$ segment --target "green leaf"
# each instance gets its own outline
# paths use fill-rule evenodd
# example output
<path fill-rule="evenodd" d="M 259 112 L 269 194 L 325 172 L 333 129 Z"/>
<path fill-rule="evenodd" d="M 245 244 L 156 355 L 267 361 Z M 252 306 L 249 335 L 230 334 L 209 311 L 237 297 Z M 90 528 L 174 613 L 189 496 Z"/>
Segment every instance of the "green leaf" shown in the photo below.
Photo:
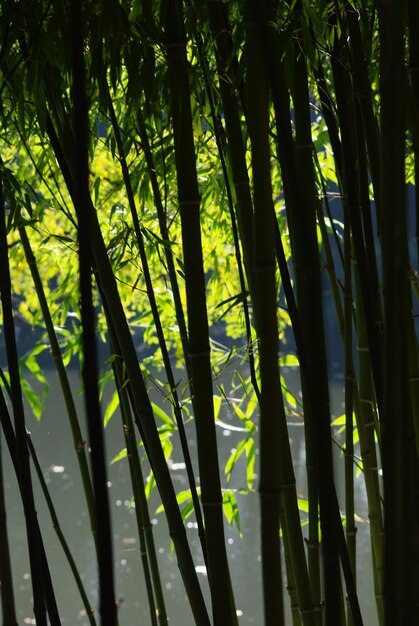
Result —
<path fill-rule="evenodd" d="M 39 422 L 41 418 L 42 412 L 44 407 L 39 396 L 28 382 L 27 380 L 21 378 L 21 385 L 23 393 L 34 415 Z"/>
<path fill-rule="evenodd" d="M 146 484 L 145 489 L 145 493 L 147 500 L 148 500 L 154 487 L 156 483 L 153 472 L 151 471 L 150 470 L 149 479 Z"/>
<path fill-rule="evenodd" d="M 127 449 L 125 448 L 119 452 L 111 461 L 111 464 L 113 464 L 127 457 Z"/>
<path fill-rule="evenodd" d="M 175 430 L 175 426 L 173 420 L 163 411 L 164 410 L 153 402 L 151 403 L 153 411 L 153 414 L 159 419 L 167 426 L 169 430 Z"/>
<path fill-rule="evenodd" d="M 227 520 L 232 527 L 235 524 L 238 530 L 240 536 L 242 536 L 241 525 L 240 520 L 240 516 L 235 495 L 232 491 L 225 491 L 223 494 L 223 510 Z"/>
<path fill-rule="evenodd" d="M 113 394 L 109 403 L 107 404 L 104 416 L 104 427 L 106 427 L 109 421 L 117 408 L 118 408 L 119 404 L 119 395 L 117 390 L 116 389 L 113 393 Z"/>
<path fill-rule="evenodd" d="M 279 362 L 280 366 L 285 367 L 298 367 L 299 365 L 299 361 L 297 356 L 293 354 L 288 354 L 280 357 Z"/>
<path fill-rule="evenodd" d="M 340 426 L 345 425 L 346 421 L 346 417 L 344 413 L 333 420 L 331 423 L 332 426 Z"/>
<path fill-rule="evenodd" d="M 255 443 L 253 438 L 249 438 L 246 442 L 246 458 L 247 462 L 246 475 L 248 489 L 250 490 L 253 488 L 254 478 L 255 456 Z"/>
<path fill-rule="evenodd" d="M 298 501 L 298 509 L 303 512 L 308 513 L 309 511 L 309 504 L 307 499 L 299 498 Z"/>
<path fill-rule="evenodd" d="M 213 398 L 214 406 L 214 417 L 215 421 L 217 420 L 219 415 L 220 409 L 222 402 L 222 398 L 219 396 L 215 396 L 214 394 Z"/>
<path fill-rule="evenodd" d="M 161 441 L 164 454 L 166 461 L 170 458 L 173 449 L 173 445 L 171 441 L 167 436 L 166 438 L 165 438 Z"/>
<path fill-rule="evenodd" d="M 182 509 L 181 512 L 181 516 L 183 521 L 185 520 L 193 513 L 194 509 L 193 501 L 192 500 L 186 504 Z"/>
<path fill-rule="evenodd" d="M 231 454 L 225 466 L 224 472 L 225 472 L 227 479 L 227 483 L 229 482 L 236 463 L 242 454 L 245 449 L 246 445 L 246 440 L 241 440 Z"/>

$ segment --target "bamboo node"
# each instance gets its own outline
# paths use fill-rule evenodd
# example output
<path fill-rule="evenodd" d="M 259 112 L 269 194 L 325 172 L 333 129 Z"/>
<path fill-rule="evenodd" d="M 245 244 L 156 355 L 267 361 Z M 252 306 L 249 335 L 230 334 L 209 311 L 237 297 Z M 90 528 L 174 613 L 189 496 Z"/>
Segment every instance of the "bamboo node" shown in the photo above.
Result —
<path fill-rule="evenodd" d="M 204 510 L 207 508 L 217 508 L 221 506 L 222 506 L 222 499 L 218 499 L 220 500 L 208 501 L 202 502 L 202 505 Z"/>
<path fill-rule="evenodd" d="M 299 612 L 301 616 L 312 614 L 316 614 L 315 613 L 320 611 L 322 609 L 319 607 L 309 607 L 311 608 L 303 609 L 299 608 Z"/>
<path fill-rule="evenodd" d="M 281 490 L 290 489 L 295 489 L 296 484 L 295 481 L 294 482 L 282 484 L 281 482 Z"/>
<path fill-rule="evenodd" d="M 208 357 L 210 354 L 210 349 L 206 349 L 208 350 L 197 352 L 190 352 L 188 353 L 190 358 L 192 359 L 195 358 Z"/>
<path fill-rule="evenodd" d="M 183 40 L 179 40 L 175 42 L 165 42 L 164 45 L 165 49 L 170 50 L 168 49 L 173 49 L 186 48 L 187 44 L 187 40 L 185 39 Z"/>
<path fill-rule="evenodd" d="M 183 199 L 179 198 L 179 205 L 182 206 L 195 206 L 200 204 L 201 198 L 199 195 L 197 198 L 193 198 Z"/>
<path fill-rule="evenodd" d="M 257 265 L 252 268 L 254 272 L 258 274 L 266 272 L 271 272 L 275 270 L 275 264 L 267 264 L 265 265 Z"/>
<path fill-rule="evenodd" d="M 275 499 L 280 497 L 280 491 L 278 490 L 276 491 L 265 491 L 261 492 L 260 490 L 259 494 L 262 499 Z"/>
<path fill-rule="evenodd" d="M 368 404 L 372 406 L 374 406 L 374 402 L 372 400 L 365 398 L 360 398 L 359 401 L 364 404 Z"/>
<path fill-rule="evenodd" d="M 249 185 L 249 181 L 247 180 L 234 180 L 233 178 L 233 183 L 235 187 L 246 187 Z"/>
<path fill-rule="evenodd" d="M 174 541 L 176 537 L 185 536 L 185 528 L 186 527 L 182 526 L 180 528 L 175 531 L 171 531 L 169 532 L 170 538 Z"/>

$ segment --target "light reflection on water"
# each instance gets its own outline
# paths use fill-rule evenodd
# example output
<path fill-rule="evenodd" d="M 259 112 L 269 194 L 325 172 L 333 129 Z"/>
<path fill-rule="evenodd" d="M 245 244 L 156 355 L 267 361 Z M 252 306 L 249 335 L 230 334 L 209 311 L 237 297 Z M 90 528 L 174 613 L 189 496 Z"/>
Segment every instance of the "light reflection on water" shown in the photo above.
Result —
<path fill-rule="evenodd" d="M 79 474 L 68 423 L 56 375 L 51 373 L 49 395 L 45 413 L 40 424 L 28 413 L 28 426 L 54 502 L 61 527 L 73 553 L 92 605 L 97 606 L 97 571 L 87 512 L 80 486 Z M 112 509 L 116 587 L 120 606 L 120 626 L 150 623 L 136 529 L 135 511 L 130 504 L 132 494 L 126 460 L 109 466 L 109 493 Z M 260 565 L 259 506 L 257 494 L 237 495 L 243 537 L 226 523 L 226 539 L 240 625 L 263 624 Z M 7 450 L 3 444 L 3 455 L 9 535 L 19 623 L 33 624 L 29 567 L 25 544 L 25 529 L 16 481 L 11 470 Z M 68 565 L 65 560 L 35 477 L 37 508 L 63 625 L 89 626 Z M 164 516 L 155 513 L 160 503 L 154 492 L 150 500 L 150 508 L 170 623 L 174 626 L 188 626 L 194 624 L 172 549 Z M 367 606 L 372 598 L 369 537 L 367 524 L 359 524 L 357 536 L 358 546 L 358 576 L 361 606 L 366 624 L 376 626 L 375 606 Z M 290 428 L 290 438 L 294 460 L 298 493 L 306 494 L 304 434 L 301 424 L 295 422 Z M 206 572 L 200 548 L 194 519 L 189 517 L 186 526 L 198 573 L 205 597 L 209 597 Z M 112 459 L 124 446 L 120 423 L 116 413 L 106 428 L 107 458 Z M 233 430 L 217 429 L 222 466 L 244 434 Z M 184 463 L 175 446 L 171 472 L 180 490 L 186 488 Z M 245 460 L 240 458 L 229 486 L 235 489 L 245 486 Z M 362 477 L 355 481 L 358 510 L 362 517 L 367 517 L 364 485 Z M 187 424 L 187 434 L 196 467 L 196 449 L 192 424 Z M 78 373 L 69 371 L 74 390 L 78 385 Z M 337 458 L 338 475 L 343 467 Z M 78 406 L 83 406 L 79 397 Z"/>

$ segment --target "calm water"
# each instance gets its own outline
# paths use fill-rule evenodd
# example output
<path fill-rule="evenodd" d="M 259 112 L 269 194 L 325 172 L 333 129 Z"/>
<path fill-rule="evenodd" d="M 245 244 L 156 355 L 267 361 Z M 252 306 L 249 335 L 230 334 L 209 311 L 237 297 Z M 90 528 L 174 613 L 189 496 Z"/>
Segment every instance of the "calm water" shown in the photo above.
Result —
<path fill-rule="evenodd" d="M 79 473 L 66 414 L 55 374 L 50 374 L 50 390 L 45 412 L 39 424 L 28 412 L 28 425 L 58 513 L 60 523 L 81 572 L 92 605 L 96 607 L 97 593 L 97 572 L 87 513 L 80 487 Z M 112 509 L 116 584 L 118 596 L 121 600 L 119 626 L 145 625 L 150 623 L 139 551 L 134 511 L 128 506 L 132 495 L 126 462 L 122 461 L 109 466 L 109 494 Z M 263 624 L 260 576 L 260 541 L 258 525 L 259 507 L 257 494 L 237 496 L 240 512 L 243 537 L 226 523 L 227 545 L 240 625 Z M 3 444 L 3 459 L 7 503 L 8 525 L 19 624 L 34 624 L 31 601 L 31 586 L 26 548 L 23 515 L 15 479 L 11 470 L 7 450 Z M 37 499 L 37 507 L 63 625 L 88 625 L 76 587 L 54 531 L 40 491 L 35 480 Z M 175 557 L 171 552 L 164 516 L 155 513 L 159 503 L 157 494 L 152 494 L 150 507 L 170 622 L 174 626 L 188 626 L 194 623 L 178 571 Z M 360 522 L 358 526 L 358 578 L 361 604 L 365 626 L 377 626 L 373 597 L 370 567 L 370 550 L 367 524 Z M 305 494 L 305 457 L 302 427 L 297 423 L 290 426 L 290 437 L 299 493 Z M 107 458 L 112 459 L 124 446 L 118 413 L 106 427 Z M 190 522 L 186 527 L 204 593 L 208 595 L 207 581 L 194 524 Z M 224 464 L 231 451 L 241 438 L 243 434 L 219 428 L 218 432 L 221 460 Z M 181 457 L 175 452 L 172 474 L 179 490 L 187 488 Z M 357 512 L 361 517 L 366 518 L 366 505 L 363 481 L 362 477 L 356 479 Z M 244 465 L 239 463 L 230 486 L 237 489 L 245 486 Z M 193 456 L 195 456 L 194 427 L 192 422 L 186 428 Z M 332 392 L 335 415 L 340 414 L 338 386 Z M 74 389 L 78 389 L 78 373 L 69 371 Z M 341 461 L 337 455 L 337 469 L 340 474 Z M 228 421 L 229 417 L 220 415 L 221 420 Z M 77 403 L 81 410 L 82 403 L 80 397 Z"/>

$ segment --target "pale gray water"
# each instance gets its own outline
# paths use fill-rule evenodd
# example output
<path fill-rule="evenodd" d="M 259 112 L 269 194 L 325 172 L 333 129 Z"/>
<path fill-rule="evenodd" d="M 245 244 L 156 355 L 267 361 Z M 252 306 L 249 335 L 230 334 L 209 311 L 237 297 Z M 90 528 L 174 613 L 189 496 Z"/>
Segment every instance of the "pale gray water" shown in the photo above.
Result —
<path fill-rule="evenodd" d="M 81 491 L 77 464 L 72 445 L 71 435 L 56 376 L 50 373 L 50 391 L 45 412 L 39 424 L 28 411 L 28 423 L 39 458 L 50 488 L 62 528 L 72 550 L 93 606 L 97 598 L 96 566 L 86 509 Z M 123 600 L 120 610 L 120 626 L 149 625 L 148 608 L 140 559 L 134 512 L 128 505 L 132 494 L 126 463 L 122 461 L 109 467 L 109 494 L 112 507 L 117 593 Z M 240 625 L 263 624 L 262 603 L 260 579 L 260 556 L 258 521 L 258 494 L 238 495 L 243 537 L 239 536 L 237 530 L 226 525 L 227 545 Z M 15 479 L 11 470 L 7 450 L 3 443 L 3 460 L 5 475 L 9 535 L 12 554 L 19 624 L 34 624 L 31 602 L 31 588 L 25 540 L 24 522 Z M 53 578 L 63 625 L 88 625 L 76 587 L 56 536 L 35 478 L 37 497 L 37 507 Z M 153 520 L 170 623 L 174 626 L 192 626 L 193 620 L 177 568 L 175 556 L 171 554 L 164 515 L 154 513 L 159 503 L 155 493 L 151 498 L 150 510 Z M 365 626 L 376 626 L 377 622 L 372 589 L 368 527 L 360 522 L 358 526 L 358 578 L 361 604 Z M 302 426 L 297 424 L 290 426 L 290 436 L 299 493 L 305 494 L 305 458 Z M 116 413 L 105 431 L 108 459 L 112 458 L 124 447 L 119 418 Z M 225 462 L 233 448 L 242 437 L 241 433 L 218 429 L 221 462 Z M 363 480 L 360 476 L 356 481 L 357 513 L 366 518 L 366 504 Z M 198 567 L 203 564 L 194 524 L 190 522 L 187 530 Z M 180 490 L 187 488 L 181 464 L 173 473 Z M 245 485 L 245 478 L 237 466 L 231 486 L 237 489 Z M 191 422 L 187 427 L 187 433 L 194 453 L 194 427 Z M 333 396 L 335 414 L 341 411 L 338 406 L 340 394 L 337 389 Z M 78 388 L 78 374 L 70 370 L 71 381 L 74 388 Z M 205 574 L 198 568 L 204 592 L 208 594 Z M 175 453 L 174 461 L 181 461 L 179 455 Z M 337 459 L 338 474 L 341 462 Z M 78 407 L 83 405 L 78 398 Z"/>

